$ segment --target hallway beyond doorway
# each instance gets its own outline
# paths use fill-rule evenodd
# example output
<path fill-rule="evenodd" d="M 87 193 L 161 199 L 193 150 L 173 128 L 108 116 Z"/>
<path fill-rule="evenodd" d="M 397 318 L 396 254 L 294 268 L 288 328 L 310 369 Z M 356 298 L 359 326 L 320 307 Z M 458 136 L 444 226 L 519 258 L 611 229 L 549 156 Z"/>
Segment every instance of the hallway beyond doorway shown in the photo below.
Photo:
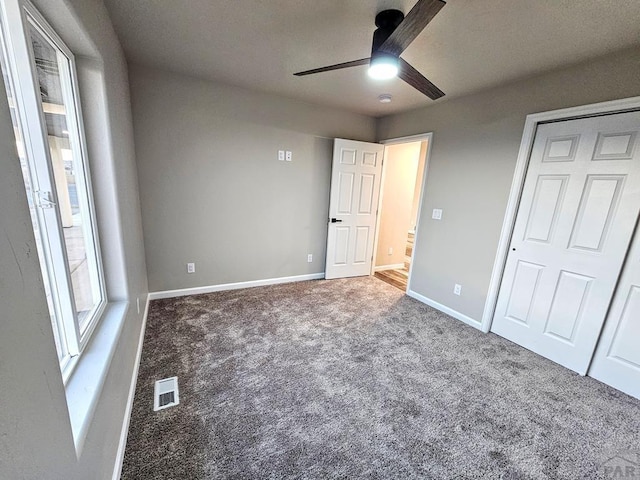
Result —
<path fill-rule="evenodd" d="M 374 276 L 379 279 L 405 292 L 407 288 L 409 269 L 410 264 L 413 252 L 415 234 L 409 231 L 407 238 L 404 265 L 402 269 L 387 270 L 377 271 Z"/>

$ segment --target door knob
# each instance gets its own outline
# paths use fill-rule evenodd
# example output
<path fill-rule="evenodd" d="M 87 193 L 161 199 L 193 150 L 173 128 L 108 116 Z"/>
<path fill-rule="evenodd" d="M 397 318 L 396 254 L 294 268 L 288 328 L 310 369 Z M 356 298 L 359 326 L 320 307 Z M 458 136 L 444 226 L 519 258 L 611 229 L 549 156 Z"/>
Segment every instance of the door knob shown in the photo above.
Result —
<path fill-rule="evenodd" d="M 340 223 L 343 221 L 340 219 L 332 218 L 330 219 L 331 223 Z"/>

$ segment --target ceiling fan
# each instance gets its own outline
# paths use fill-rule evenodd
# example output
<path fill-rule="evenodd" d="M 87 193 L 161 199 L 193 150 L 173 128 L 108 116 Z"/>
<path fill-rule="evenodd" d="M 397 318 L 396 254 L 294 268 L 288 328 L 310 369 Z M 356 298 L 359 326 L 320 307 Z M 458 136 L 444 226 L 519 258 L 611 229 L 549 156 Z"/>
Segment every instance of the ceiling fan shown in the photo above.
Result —
<path fill-rule="evenodd" d="M 419 0 L 405 17 L 401 11 L 395 9 L 385 10 L 377 14 L 375 20 L 376 29 L 374 33 L 371 57 L 295 73 L 296 76 L 301 76 L 370 64 L 368 73 L 374 79 L 388 79 L 397 76 L 410 85 L 431 99 L 435 100 L 445 95 L 442 91 L 408 63 L 399 56 L 422 31 L 446 3 L 442 0 Z"/>

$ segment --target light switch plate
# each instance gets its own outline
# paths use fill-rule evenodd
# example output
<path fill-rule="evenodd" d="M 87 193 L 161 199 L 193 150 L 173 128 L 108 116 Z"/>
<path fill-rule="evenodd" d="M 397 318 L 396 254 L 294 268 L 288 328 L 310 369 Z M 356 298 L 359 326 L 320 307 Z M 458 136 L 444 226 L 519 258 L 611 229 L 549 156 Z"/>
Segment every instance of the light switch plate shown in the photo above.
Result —
<path fill-rule="evenodd" d="M 433 209 L 432 218 L 432 219 L 441 220 L 442 218 L 442 213 L 443 213 L 442 209 Z"/>
<path fill-rule="evenodd" d="M 285 159 L 285 151 L 281 150 L 279 150 L 278 153 L 278 160 L 280 161 L 284 161 Z"/>

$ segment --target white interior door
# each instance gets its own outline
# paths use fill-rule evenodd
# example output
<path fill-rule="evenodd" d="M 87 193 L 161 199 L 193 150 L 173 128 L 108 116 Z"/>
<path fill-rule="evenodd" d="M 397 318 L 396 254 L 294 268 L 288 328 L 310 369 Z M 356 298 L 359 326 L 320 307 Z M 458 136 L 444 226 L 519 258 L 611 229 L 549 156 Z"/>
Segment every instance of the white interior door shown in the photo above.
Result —
<path fill-rule="evenodd" d="M 370 275 L 372 258 L 383 154 L 384 145 L 340 139 L 336 139 L 334 145 L 329 214 L 329 220 L 325 278 L 329 279 Z"/>
<path fill-rule="evenodd" d="M 640 399 L 640 234 L 636 233 L 636 237 L 631 251 L 628 257 L 601 337 L 588 375 Z"/>
<path fill-rule="evenodd" d="M 614 292 L 635 226 L 640 206 L 640 151 L 638 147 L 640 124 L 640 111 L 539 125 L 534 142 L 528 170 L 498 299 L 492 331 L 582 374 L 586 373 Z"/>

